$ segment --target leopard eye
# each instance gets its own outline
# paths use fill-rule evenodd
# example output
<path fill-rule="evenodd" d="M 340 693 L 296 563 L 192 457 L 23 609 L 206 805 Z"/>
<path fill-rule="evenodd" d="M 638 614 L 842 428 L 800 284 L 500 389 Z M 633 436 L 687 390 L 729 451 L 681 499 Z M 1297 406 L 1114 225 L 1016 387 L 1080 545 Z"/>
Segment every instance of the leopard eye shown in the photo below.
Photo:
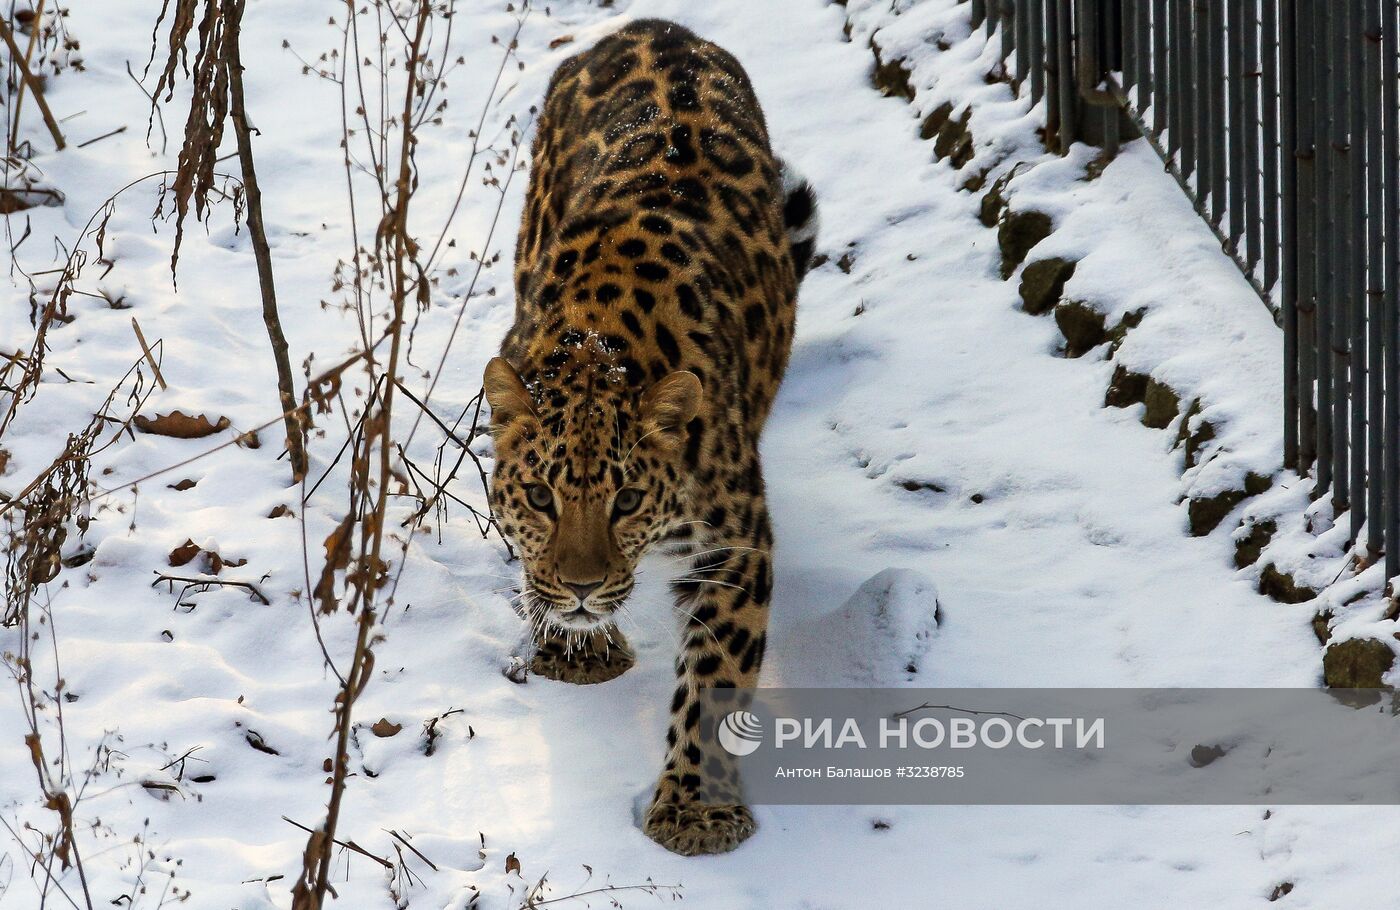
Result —
<path fill-rule="evenodd" d="M 544 484 L 532 484 L 526 487 L 526 499 L 530 506 L 538 511 L 553 512 L 554 496 L 550 487 Z"/>
<path fill-rule="evenodd" d="M 640 490 L 633 488 L 624 488 L 617 493 L 614 500 L 613 511 L 615 517 L 633 513 L 638 509 L 642 501 L 643 495 Z"/>

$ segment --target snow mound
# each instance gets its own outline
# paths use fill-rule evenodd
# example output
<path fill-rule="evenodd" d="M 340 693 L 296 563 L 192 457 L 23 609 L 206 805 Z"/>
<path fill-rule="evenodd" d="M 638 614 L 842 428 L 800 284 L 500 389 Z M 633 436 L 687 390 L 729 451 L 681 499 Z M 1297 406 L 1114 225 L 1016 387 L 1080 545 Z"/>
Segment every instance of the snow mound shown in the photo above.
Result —
<path fill-rule="evenodd" d="M 887 568 L 865 581 L 841 607 L 814 620 L 801 629 L 803 662 L 812 683 L 832 686 L 853 684 L 872 687 L 896 687 L 917 680 L 938 629 L 940 614 L 937 586 L 929 576 L 911 569 Z"/>

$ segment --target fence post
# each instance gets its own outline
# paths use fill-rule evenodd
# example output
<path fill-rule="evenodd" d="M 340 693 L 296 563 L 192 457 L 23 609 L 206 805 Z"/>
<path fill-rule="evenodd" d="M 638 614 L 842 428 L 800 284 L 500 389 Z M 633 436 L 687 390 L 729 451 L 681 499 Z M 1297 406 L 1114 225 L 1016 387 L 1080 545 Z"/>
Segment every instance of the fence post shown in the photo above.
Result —
<path fill-rule="evenodd" d="M 1386 473 L 1384 457 L 1384 350 L 1394 346 L 1382 328 L 1385 323 L 1383 292 L 1384 281 L 1383 184 L 1386 179 L 1383 165 L 1380 92 L 1381 88 L 1381 47 L 1380 0 L 1366 0 L 1364 35 L 1364 111 L 1368 122 L 1365 139 L 1366 170 L 1363 180 L 1367 191 L 1367 256 L 1365 294 L 1370 332 L 1367 358 L 1368 394 L 1367 429 L 1367 555 L 1373 563 L 1385 547 L 1384 477 Z"/>
<path fill-rule="evenodd" d="M 1284 462 L 1302 475 L 1306 470 L 1299 439 L 1310 433 L 1300 425 L 1302 408 L 1300 391 L 1303 387 L 1300 365 L 1299 258 L 1298 202 L 1299 150 L 1297 119 L 1300 108 L 1297 89 L 1298 81 L 1295 66 L 1295 27 L 1293 0 L 1280 0 L 1277 18 L 1277 47 L 1280 126 L 1277 158 L 1281 186 L 1279 218 L 1282 250 L 1279 256 L 1282 317 L 1284 336 Z M 1272 6 L 1271 0 L 1263 0 L 1266 10 Z"/>
<path fill-rule="evenodd" d="M 1397 54 L 1400 50 L 1397 40 L 1396 3 L 1387 1 L 1383 4 L 1384 18 L 1381 23 L 1382 45 L 1382 117 L 1383 141 L 1385 244 L 1384 279 L 1384 365 L 1386 394 L 1384 411 L 1385 491 L 1385 571 L 1388 582 L 1400 574 L 1400 472 L 1396 463 L 1400 452 L 1400 382 L 1400 342 L 1397 338 L 1397 310 L 1400 306 L 1400 89 L 1397 85 Z"/>

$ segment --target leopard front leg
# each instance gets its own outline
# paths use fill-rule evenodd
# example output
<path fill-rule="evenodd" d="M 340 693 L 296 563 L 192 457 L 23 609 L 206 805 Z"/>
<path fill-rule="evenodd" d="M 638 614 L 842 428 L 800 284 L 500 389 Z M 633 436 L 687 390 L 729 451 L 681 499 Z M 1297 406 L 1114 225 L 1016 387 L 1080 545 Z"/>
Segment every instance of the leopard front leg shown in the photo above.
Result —
<path fill-rule="evenodd" d="M 769 597 L 772 589 L 771 538 L 766 517 L 760 510 L 757 530 L 753 534 L 716 538 L 692 559 L 689 574 L 674 584 L 685 620 L 682 651 L 677 660 L 678 685 L 673 699 L 666 762 L 644 822 L 644 833 L 666 848 L 683 855 L 724 853 L 733 850 L 756 830 L 756 823 L 744 800 L 735 759 L 714 744 L 713 731 L 701 732 L 699 695 L 702 688 L 755 688 L 765 647 Z"/>
<path fill-rule="evenodd" d="M 530 670 L 537 675 L 559 681 L 577 684 L 590 684 L 606 682 L 619 676 L 635 664 L 635 653 L 621 632 L 614 627 L 583 632 L 568 632 L 552 626 L 547 626 L 535 634 L 535 653 L 530 664 Z"/>

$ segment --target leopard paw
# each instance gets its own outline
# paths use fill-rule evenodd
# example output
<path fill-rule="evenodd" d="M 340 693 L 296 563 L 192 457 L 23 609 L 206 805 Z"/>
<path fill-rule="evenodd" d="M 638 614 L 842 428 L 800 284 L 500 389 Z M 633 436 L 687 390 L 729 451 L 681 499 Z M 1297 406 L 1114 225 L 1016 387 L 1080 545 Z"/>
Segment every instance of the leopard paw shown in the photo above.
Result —
<path fill-rule="evenodd" d="M 696 803 L 653 802 L 646 815 L 643 827 L 644 833 L 654 841 L 672 852 L 687 856 L 725 853 L 731 851 L 748 838 L 758 827 L 747 805 L 712 805 Z"/>
<path fill-rule="evenodd" d="M 540 642 L 530 665 L 531 671 L 540 676 L 558 681 L 576 684 L 593 684 L 605 682 L 618 677 L 635 664 L 635 654 L 620 633 L 613 631 L 610 638 L 598 633 L 571 648 L 562 640 L 552 638 Z"/>

